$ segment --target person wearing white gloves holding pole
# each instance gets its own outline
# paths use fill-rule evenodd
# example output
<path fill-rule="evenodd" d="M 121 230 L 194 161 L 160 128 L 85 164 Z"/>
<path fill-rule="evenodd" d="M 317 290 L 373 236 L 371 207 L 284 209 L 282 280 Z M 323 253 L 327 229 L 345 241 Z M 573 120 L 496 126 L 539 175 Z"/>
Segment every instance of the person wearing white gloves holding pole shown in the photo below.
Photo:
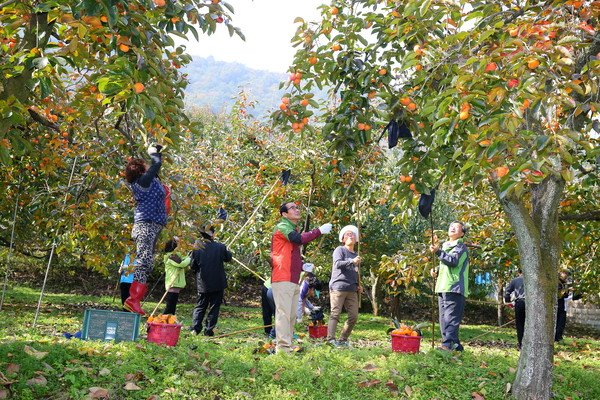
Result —
<path fill-rule="evenodd" d="M 332 225 L 327 223 L 318 228 L 304 233 L 300 233 L 300 227 L 297 225 L 301 218 L 300 206 L 291 201 L 282 204 L 279 209 L 281 220 L 276 226 L 272 239 L 271 252 L 272 276 L 272 289 L 276 307 L 275 324 L 277 334 L 275 348 L 277 352 L 290 352 L 295 350 L 291 346 L 296 318 L 296 313 L 300 291 L 299 281 L 303 263 L 302 263 L 300 247 L 331 231 Z"/>

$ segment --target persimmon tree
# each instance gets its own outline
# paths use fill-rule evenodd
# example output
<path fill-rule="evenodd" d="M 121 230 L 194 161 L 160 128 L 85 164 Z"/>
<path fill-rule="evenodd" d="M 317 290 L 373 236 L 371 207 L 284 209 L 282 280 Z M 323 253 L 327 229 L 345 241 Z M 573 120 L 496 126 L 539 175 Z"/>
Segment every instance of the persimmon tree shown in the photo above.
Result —
<path fill-rule="evenodd" d="M 127 157 L 142 155 L 147 144 L 153 141 L 164 143 L 175 149 L 182 135 L 196 127 L 184 111 L 183 95 L 187 82 L 180 68 L 190 61 L 184 46 L 175 44 L 174 38 L 210 34 L 222 24 L 231 34 L 244 35 L 230 23 L 231 5 L 220 0 L 162 0 L 120 1 L 116 0 L 54 1 L 23 1 L 9 0 L 0 4 L 0 159 L 3 188 L 3 224 L 8 224 L 17 196 L 21 199 L 16 219 L 18 251 L 41 257 L 47 256 L 53 240 L 57 240 L 58 253 L 77 254 L 76 260 L 103 271 L 124 246 L 121 239 L 129 237 L 131 218 L 131 196 L 121 175 Z M 166 150 L 166 165 L 174 160 L 175 151 Z M 8 237 L 2 237 L 3 244 L 8 245 Z"/>
<path fill-rule="evenodd" d="M 328 118 L 322 134 L 344 160 L 344 164 L 352 164 L 358 148 L 371 144 L 380 135 L 371 128 L 382 127 L 392 120 L 408 126 L 413 138 L 400 139 L 399 145 L 404 153 L 398 164 L 401 174 L 413 177 L 412 185 L 394 184 L 394 194 L 407 203 L 413 202 L 413 192 L 426 193 L 439 183 L 467 198 L 487 186 L 491 187 L 513 230 L 524 274 L 527 302 L 526 334 L 512 393 L 519 399 L 548 399 L 551 393 L 557 277 L 563 242 L 561 235 L 561 201 L 576 188 L 591 187 L 597 205 L 598 167 L 598 139 L 592 128 L 600 106 L 598 102 L 600 35 L 597 31 L 600 3 L 593 1 L 508 1 L 486 2 L 460 0 L 392 1 L 370 0 L 359 2 L 340 0 L 322 7 L 322 21 L 313 23 L 300 20 L 294 43 L 299 47 L 290 73 L 302 76 L 290 82 L 290 103 L 295 104 L 309 97 L 316 87 L 330 87 L 336 100 L 323 108 Z M 274 116 L 276 122 L 289 127 L 298 118 L 282 111 Z M 587 209 L 589 219 L 598 219 L 598 211 Z M 583 210 L 571 208 L 573 214 Z"/>

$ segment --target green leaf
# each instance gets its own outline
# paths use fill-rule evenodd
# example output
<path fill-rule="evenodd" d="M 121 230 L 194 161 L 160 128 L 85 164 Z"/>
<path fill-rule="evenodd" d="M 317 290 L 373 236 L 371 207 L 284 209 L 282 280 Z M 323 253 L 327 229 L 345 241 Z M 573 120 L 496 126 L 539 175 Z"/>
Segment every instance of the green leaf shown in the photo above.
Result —
<path fill-rule="evenodd" d="M 223 1 L 222 3 L 231 13 L 235 13 L 234 8 L 233 6 L 228 3 Z"/>
<path fill-rule="evenodd" d="M 2 146 L 0 146 L 0 162 L 4 165 L 10 165 L 12 164 L 12 160 L 10 156 L 10 152 L 6 147 Z"/>
<path fill-rule="evenodd" d="M 448 123 L 452 121 L 452 118 L 446 117 L 444 118 L 438 119 L 435 123 L 432 128 L 434 130 L 439 127 L 443 125 L 447 125 Z"/>
<path fill-rule="evenodd" d="M 544 135 L 544 136 L 538 136 L 534 142 L 534 147 L 537 151 L 541 151 L 542 150 L 547 146 L 550 141 L 551 138 L 549 136 Z"/>
<path fill-rule="evenodd" d="M 426 14 L 430 6 L 431 2 L 431 0 L 425 0 L 421 5 L 419 9 L 419 14 L 422 18 Z"/>
<path fill-rule="evenodd" d="M 32 64 L 35 68 L 40 69 L 41 69 L 45 68 L 48 64 L 49 60 L 48 57 L 47 57 L 43 56 L 45 57 L 40 57 L 33 59 Z"/>

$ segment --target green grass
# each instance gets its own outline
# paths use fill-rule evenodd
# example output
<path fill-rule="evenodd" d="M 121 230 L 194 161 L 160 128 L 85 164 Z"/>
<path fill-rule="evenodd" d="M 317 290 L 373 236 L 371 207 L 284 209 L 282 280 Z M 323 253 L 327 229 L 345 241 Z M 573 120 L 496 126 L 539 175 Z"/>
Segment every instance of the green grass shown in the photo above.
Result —
<path fill-rule="evenodd" d="M 254 352 L 265 342 L 262 329 L 211 340 L 182 330 L 177 347 L 159 346 L 142 338 L 136 342 L 105 342 L 68 340 L 60 336 L 63 332 L 73 333 L 81 329 L 84 309 L 110 305 L 111 299 L 45 293 L 36 327 L 32 328 L 39 292 L 17 286 L 7 292 L 0 320 L 0 370 L 9 384 L 4 385 L 18 399 L 91 399 L 91 388 L 104 388 L 112 399 L 360 399 L 386 399 L 393 397 L 416 399 L 473 399 L 476 392 L 487 399 L 507 399 L 506 390 L 514 379 L 519 354 L 514 345 L 514 330 L 483 325 L 468 325 L 461 329 L 467 350 L 460 355 L 431 350 L 431 330 L 426 329 L 419 354 L 393 353 L 387 331 L 391 326 L 389 319 L 362 314 L 351 337 L 353 348 L 339 349 L 308 337 L 306 326 L 299 329 L 299 341 L 306 351 L 289 355 Z M 600 342 L 592 339 L 568 337 L 556 350 L 553 390 L 557 399 L 587 399 L 600 398 L 597 379 L 600 368 Z M 222 307 L 217 335 L 262 325 L 259 308 Z M 180 304 L 177 310 L 185 328 L 189 325 L 192 305 Z M 490 331 L 494 331 L 470 344 L 468 339 Z M 146 304 L 144 309 L 152 310 L 156 304 Z"/>

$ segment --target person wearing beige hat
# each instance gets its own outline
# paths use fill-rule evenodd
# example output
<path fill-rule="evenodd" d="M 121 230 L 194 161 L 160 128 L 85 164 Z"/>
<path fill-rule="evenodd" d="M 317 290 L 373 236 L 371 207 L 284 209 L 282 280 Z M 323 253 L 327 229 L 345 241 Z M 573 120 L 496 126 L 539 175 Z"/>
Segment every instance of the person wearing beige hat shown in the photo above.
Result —
<path fill-rule="evenodd" d="M 331 310 L 328 327 L 327 341 L 338 346 L 348 346 L 347 341 L 358 318 L 358 313 L 359 305 L 358 294 L 362 292 L 362 287 L 359 286 L 359 272 L 358 268 L 361 258 L 357 253 L 354 248 L 359 239 L 358 227 L 351 225 L 343 227 L 339 235 L 339 239 L 342 244 L 335 249 L 333 255 L 333 263 L 331 277 L 329 284 Z M 335 342 L 337 325 L 340 319 L 342 308 L 345 308 L 348 316 L 340 335 L 339 341 Z"/>

